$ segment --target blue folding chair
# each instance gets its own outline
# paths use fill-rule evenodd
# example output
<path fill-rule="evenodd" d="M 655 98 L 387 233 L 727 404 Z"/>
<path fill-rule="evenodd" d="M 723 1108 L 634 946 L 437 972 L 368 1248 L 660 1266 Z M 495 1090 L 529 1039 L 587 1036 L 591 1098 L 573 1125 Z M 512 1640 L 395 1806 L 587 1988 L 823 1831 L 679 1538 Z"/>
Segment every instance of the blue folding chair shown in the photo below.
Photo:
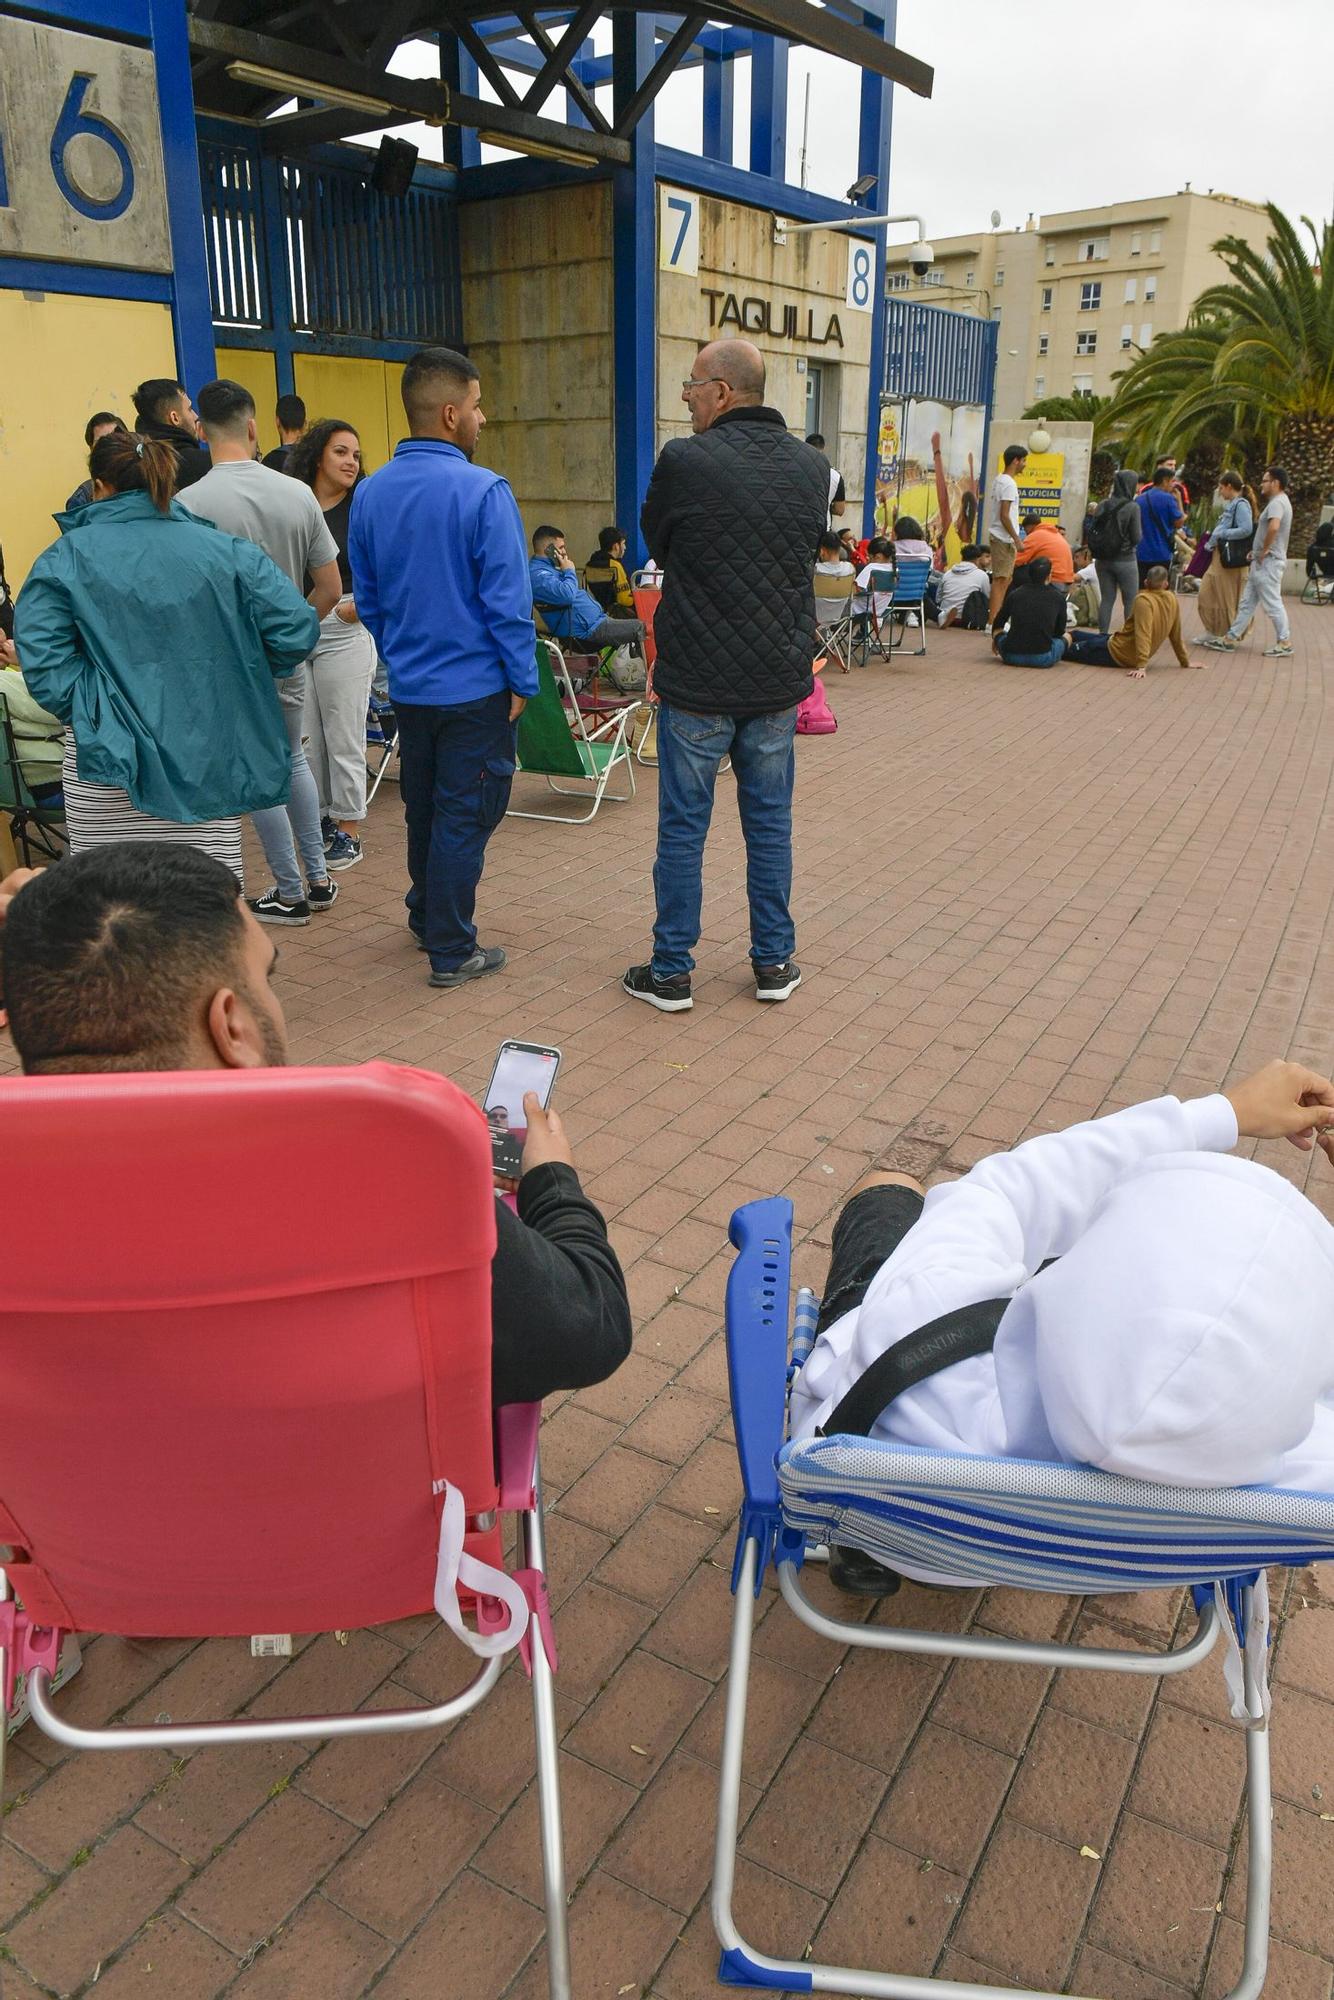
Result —
<path fill-rule="evenodd" d="M 741 1777 L 755 1603 L 766 1568 L 773 1562 L 781 1595 L 801 1623 L 842 1646 L 1159 1677 L 1187 1672 L 1226 1636 L 1235 1708 L 1244 1699 L 1249 1851 L 1243 1972 L 1227 2000 L 1252 2000 L 1262 1989 L 1267 1964 L 1272 1853 L 1266 1670 L 1267 1565 L 1296 1566 L 1334 1557 L 1334 1497 L 1264 1488 L 1190 1489 L 1141 1482 L 1069 1465 L 945 1454 L 849 1435 L 787 1441 L 788 1384 L 810 1351 L 817 1317 L 814 1294 L 800 1292 L 790 1358 L 788 1328 L 792 1207 L 778 1198 L 747 1204 L 732 1217 L 730 1239 L 739 1253 L 728 1280 L 726 1325 L 733 1417 L 744 1492 L 733 1577 L 734 1613 L 722 1754 L 712 1905 L 723 1984 L 784 1991 L 854 1993 L 871 2000 L 995 2000 L 992 1987 L 768 1956 L 743 1939 L 732 1913 Z M 1188 1642 L 1162 1653 L 1141 1653 L 845 1621 L 822 1614 L 803 1592 L 801 1570 L 808 1553 L 831 1541 L 862 1550 L 890 1568 L 922 1568 L 983 1583 L 1071 1594 L 1192 1586 L 1198 1625 Z"/>
<path fill-rule="evenodd" d="M 901 649 L 908 624 L 915 620 L 921 640 L 915 656 L 924 656 L 926 652 L 925 634 L 926 630 L 927 584 L 931 569 L 931 562 L 925 558 L 902 558 L 897 562 L 892 598 L 881 622 L 889 628 L 890 652 Z M 896 623 L 901 626 L 897 648 L 893 639 L 893 630 Z"/>

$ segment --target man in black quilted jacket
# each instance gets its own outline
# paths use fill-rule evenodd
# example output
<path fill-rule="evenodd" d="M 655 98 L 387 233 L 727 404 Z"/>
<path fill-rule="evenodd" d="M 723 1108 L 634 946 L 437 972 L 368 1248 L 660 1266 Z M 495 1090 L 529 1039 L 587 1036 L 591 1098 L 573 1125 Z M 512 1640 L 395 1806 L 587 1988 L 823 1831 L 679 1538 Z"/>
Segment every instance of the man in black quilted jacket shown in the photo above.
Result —
<path fill-rule="evenodd" d="M 692 1008 L 692 952 L 701 932 L 702 866 L 719 766 L 731 756 L 746 849 L 752 964 L 757 1000 L 782 1002 L 800 983 L 791 913 L 791 813 L 796 705 L 812 691 L 816 633 L 813 572 L 828 513 L 829 469 L 821 454 L 789 432 L 780 411 L 764 406 L 765 366 L 759 350 L 747 340 L 723 340 L 702 347 L 682 390 L 694 436 L 669 441 L 658 457 L 640 523 L 649 551 L 666 573 L 656 616 L 654 686 L 659 699 L 659 825 L 654 877 L 656 912 L 651 961 L 626 971 L 624 990 L 667 1013 Z"/>

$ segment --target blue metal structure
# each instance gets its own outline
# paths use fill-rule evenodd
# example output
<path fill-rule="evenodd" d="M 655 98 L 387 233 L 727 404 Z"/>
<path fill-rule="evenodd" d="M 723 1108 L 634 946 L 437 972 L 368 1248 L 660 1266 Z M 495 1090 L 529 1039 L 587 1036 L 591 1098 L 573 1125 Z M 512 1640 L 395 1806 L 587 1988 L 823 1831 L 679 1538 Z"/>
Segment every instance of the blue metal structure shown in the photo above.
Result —
<path fill-rule="evenodd" d="M 991 408 L 999 329 L 995 321 L 919 303 L 890 299 L 886 301 L 883 393 L 895 399 L 976 405 Z"/>

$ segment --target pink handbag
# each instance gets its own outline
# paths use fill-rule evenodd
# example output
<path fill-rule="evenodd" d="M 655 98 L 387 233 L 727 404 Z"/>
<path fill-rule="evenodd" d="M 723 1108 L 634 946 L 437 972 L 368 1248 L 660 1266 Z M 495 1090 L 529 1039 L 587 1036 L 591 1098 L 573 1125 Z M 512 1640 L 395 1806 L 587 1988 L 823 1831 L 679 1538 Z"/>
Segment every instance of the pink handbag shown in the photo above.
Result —
<path fill-rule="evenodd" d="M 796 723 L 796 732 L 806 734 L 827 734 L 836 733 L 838 726 L 837 720 L 829 704 L 822 679 L 816 678 L 811 694 L 798 705 Z"/>

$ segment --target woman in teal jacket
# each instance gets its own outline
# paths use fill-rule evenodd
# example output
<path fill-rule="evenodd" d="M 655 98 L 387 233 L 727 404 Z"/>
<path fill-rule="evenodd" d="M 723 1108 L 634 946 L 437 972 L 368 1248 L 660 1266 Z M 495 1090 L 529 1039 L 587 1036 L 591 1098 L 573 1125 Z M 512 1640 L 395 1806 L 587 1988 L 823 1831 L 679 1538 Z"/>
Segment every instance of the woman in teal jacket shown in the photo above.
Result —
<path fill-rule="evenodd" d="M 157 441 L 112 434 L 98 440 L 89 457 L 94 500 L 57 518 L 62 537 L 37 560 L 18 597 L 13 636 L 30 694 L 67 726 L 63 782 L 72 850 L 123 839 L 179 840 L 205 848 L 241 876 L 241 815 L 286 801 L 290 775 L 288 740 L 274 681 L 291 673 L 316 645 L 317 614 L 258 545 L 228 536 L 173 501 L 175 454 Z"/>

